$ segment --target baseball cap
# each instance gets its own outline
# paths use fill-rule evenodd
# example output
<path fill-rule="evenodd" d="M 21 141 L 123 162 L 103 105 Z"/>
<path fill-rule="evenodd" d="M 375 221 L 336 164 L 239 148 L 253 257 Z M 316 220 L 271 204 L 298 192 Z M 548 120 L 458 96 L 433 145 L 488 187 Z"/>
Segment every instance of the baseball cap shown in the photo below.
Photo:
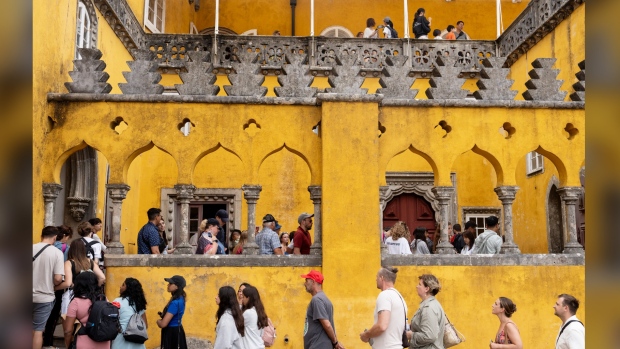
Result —
<path fill-rule="evenodd" d="M 278 222 L 276 219 L 275 224 L 275 228 L 273 229 L 277 230 L 282 228 L 282 227 Z"/>
<path fill-rule="evenodd" d="M 177 285 L 177 287 L 182 288 L 184 288 L 186 285 L 186 281 L 183 276 L 175 275 L 170 278 L 164 278 L 164 280 L 170 283 Z"/>
<path fill-rule="evenodd" d="M 315 270 L 311 270 L 308 274 L 302 275 L 301 276 L 302 278 L 307 279 L 311 279 L 316 282 L 320 284 L 322 284 L 324 280 L 324 279 L 323 275 L 319 272 Z"/>
<path fill-rule="evenodd" d="M 383 21 L 386 23 L 390 22 L 391 20 L 389 16 L 386 16 Z"/>
<path fill-rule="evenodd" d="M 313 215 L 315 214 L 302 213 L 298 218 L 298 223 L 301 224 L 301 220 L 302 221 L 307 218 L 315 216 Z"/>
<path fill-rule="evenodd" d="M 229 215 L 227 211 L 223 209 L 221 209 L 217 211 L 215 215 L 216 217 L 220 217 L 224 223 L 229 221 Z"/>
<path fill-rule="evenodd" d="M 266 214 L 263 218 L 263 223 L 271 222 L 275 222 L 275 220 L 274 216 L 270 214 Z"/>
<path fill-rule="evenodd" d="M 210 226 L 219 226 L 219 222 L 214 218 L 210 218 L 208 219 L 207 220 L 207 227 Z"/>

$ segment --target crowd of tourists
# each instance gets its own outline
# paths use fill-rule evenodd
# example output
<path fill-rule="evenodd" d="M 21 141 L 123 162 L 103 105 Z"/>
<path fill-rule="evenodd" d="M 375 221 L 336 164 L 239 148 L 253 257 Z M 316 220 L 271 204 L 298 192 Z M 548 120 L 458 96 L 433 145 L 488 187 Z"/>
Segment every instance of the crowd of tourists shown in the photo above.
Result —
<path fill-rule="evenodd" d="M 255 232 L 255 241 L 259 248 L 259 254 L 270 255 L 305 255 L 310 254 L 312 239 L 310 233 L 313 223 L 314 214 L 302 213 L 298 216 L 298 226 L 296 230 L 290 232 L 282 231 L 282 227 L 272 214 L 265 215 L 262 220 L 262 229 L 257 226 Z M 224 209 L 217 211 L 214 218 L 204 219 L 199 226 L 199 231 L 190 238 L 189 242 L 195 254 L 214 255 L 237 255 L 242 254 L 248 240 L 248 230 L 231 229 L 227 235 L 227 224 L 229 220 L 228 212 Z M 137 237 L 138 254 L 164 254 L 173 252 L 175 248 L 169 248 L 169 242 L 166 235 L 166 228 L 160 209 L 152 208 L 147 211 L 148 221 L 139 231 Z"/>
<path fill-rule="evenodd" d="M 398 38 L 398 33 L 395 29 L 390 17 L 385 17 L 382 24 L 376 25 L 374 18 L 368 18 L 366 22 L 366 27 L 363 32 L 358 32 L 357 37 L 366 38 L 379 38 L 379 34 L 382 33 L 384 38 Z M 416 39 L 428 39 L 431 32 L 432 18 L 426 17 L 425 8 L 419 8 L 415 13 L 412 25 L 412 32 Z M 464 26 L 464 22 L 460 20 L 456 22 L 456 26 L 451 24 L 444 30 L 438 29 L 434 29 L 432 32 L 434 39 L 441 40 L 469 40 L 470 38 L 463 30 Z"/>
<path fill-rule="evenodd" d="M 489 216 L 485 218 L 485 230 L 479 234 L 476 233 L 477 225 L 474 221 L 469 221 L 465 223 L 465 230 L 463 233 L 460 224 L 448 225 L 448 240 L 455 252 L 462 255 L 481 254 L 499 254 L 503 243 L 503 239 L 499 234 L 499 219 L 495 216 Z M 383 232 L 383 240 L 387 248 L 389 254 L 415 255 L 422 254 L 432 254 L 437 252 L 437 248 L 441 241 L 440 234 L 438 231 L 432 232 L 421 226 L 416 228 L 411 235 L 406 223 L 402 221 L 398 221 L 395 225 Z"/>

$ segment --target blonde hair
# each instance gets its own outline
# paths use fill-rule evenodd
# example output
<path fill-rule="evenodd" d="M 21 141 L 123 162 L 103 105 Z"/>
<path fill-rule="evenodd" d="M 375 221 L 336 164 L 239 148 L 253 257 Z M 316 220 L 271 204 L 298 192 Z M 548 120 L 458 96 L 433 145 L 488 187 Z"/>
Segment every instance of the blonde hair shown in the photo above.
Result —
<path fill-rule="evenodd" d="M 418 277 L 423 282 L 424 286 L 429 287 L 429 291 L 433 296 L 437 294 L 441 289 L 441 286 L 438 280 L 434 275 L 430 274 L 424 274 Z"/>
<path fill-rule="evenodd" d="M 199 230 L 200 232 L 204 232 L 206 230 L 207 224 L 207 219 L 205 219 L 200 223 Z"/>
<path fill-rule="evenodd" d="M 410 232 L 405 222 L 401 221 L 399 221 L 390 229 L 392 238 L 393 240 L 397 240 L 402 237 L 406 238 L 408 241 L 410 238 Z"/>

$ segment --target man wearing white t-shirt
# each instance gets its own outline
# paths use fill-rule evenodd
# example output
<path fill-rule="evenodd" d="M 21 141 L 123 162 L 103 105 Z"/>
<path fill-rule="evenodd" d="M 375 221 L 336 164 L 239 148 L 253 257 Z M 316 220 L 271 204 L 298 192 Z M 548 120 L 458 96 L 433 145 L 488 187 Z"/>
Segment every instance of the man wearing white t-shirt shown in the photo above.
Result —
<path fill-rule="evenodd" d="M 396 279 L 397 268 L 389 267 L 384 267 L 379 270 L 376 277 L 377 287 L 382 291 L 377 298 L 374 314 L 374 324 L 371 328 L 360 333 L 360 339 L 366 343 L 370 343 L 373 349 L 402 349 L 402 335 L 405 329 L 406 321 L 407 306 L 399 292 L 394 287 Z"/>
<path fill-rule="evenodd" d="M 582 322 L 576 317 L 576 313 L 579 307 L 579 301 L 574 296 L 566 294 L 560 294 L 554 306 L 554 315 L 558 316 L 562 321 L 562 325 L 560 328 L 556 341 L 556 349 L 585 349 L 585 328 Z"/>

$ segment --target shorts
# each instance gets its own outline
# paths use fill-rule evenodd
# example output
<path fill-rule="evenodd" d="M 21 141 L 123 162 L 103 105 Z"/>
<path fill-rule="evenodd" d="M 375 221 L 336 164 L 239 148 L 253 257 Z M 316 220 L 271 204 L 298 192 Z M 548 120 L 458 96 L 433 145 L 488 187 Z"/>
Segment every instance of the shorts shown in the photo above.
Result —
<path fill-rule="evenodd" d="M 44 331 L 46 323 L 52 311 L 53 307 L 55 301 L 47 303 L 33 303 L 33 331 Z"/>

